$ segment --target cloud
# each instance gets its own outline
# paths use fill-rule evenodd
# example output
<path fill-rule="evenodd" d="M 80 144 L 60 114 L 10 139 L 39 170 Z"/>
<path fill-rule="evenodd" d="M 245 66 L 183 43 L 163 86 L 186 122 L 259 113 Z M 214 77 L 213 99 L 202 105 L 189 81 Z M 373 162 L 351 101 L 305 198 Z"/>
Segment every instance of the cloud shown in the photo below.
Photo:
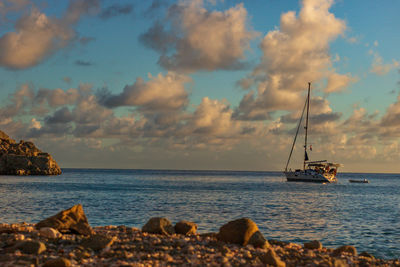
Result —
<path fill-rule="evenodd" d="M 79 99 L 83 93 L 84 91 L 73 88 L 66 90 L 66 91 L 59 88 L 55 89 L 50 89 L 40 88 L 36 94 L 34 98 L 36 104 L 43 104 L 47 103 L 50 107 L 54 108 L 66 105 L 72 105 L 76 103 Z"/>
<path fill-rule="evenodd" d="M 102 11 L 99 16 L 100 16 L 100 18 L 104 20 L 109 19 L 116 16 L 123 15 L 127 15 L 133 12 L 133 5 L 131 4 L 122 5 L 118 4 L 114 4 L 110 6 L 102 10 Z"/>
<path fill-rule="evenodd" d="M 328 93 L 338 92 L 343 90 L 348 87 L 351 84 L 359 80 L 355 77 L 351 76 L 351 74 L 344 74 L 332 73 L 328 76 L 327 80 L 327 84 L 324 91 Z"/>
<path fill-rule="evenodd" d="M 372 56 L 373 54 L 373 61 L 370 70 L 370 72 L 381 76 L 385 75 L 391 71 L 391 70 L 396 68 L 400 66 L 400 62 L 394 59 L 393 59 L 391 64 L 389 63 L 385 64 L 383 61 L 382 57 L 378 54 L 380 53 L 375 52 L 372 50 L 369 51 L 369 52 Z"/>
<path fill-rule="evenodd" d="M 190 126 L 193 127 L 193 132 L 202 134 L 207 133 L 207 135 L 234 135 L 235 131 L 235 128 L 238 129 L 236 122 L 233 121 L 232 116 L 233 112 L 226 103 L 216 100 L 212 100 L 207 97 L 205 97 L 197 108 L 190 120 Z"/>
<path fill-rule="evenodd" d="M 398 95 L 397 100 L 396 102 L 390 105 L 381 120 L 381 126 L 386 127 L 395 127 L 397 128 L 400 124 L 400 95 Z"/>
<path fill-rule="evenodd" d="M 74 120 L 73 114 L 70 111 L 68 107 L 64 107 L 62 108 L 57 110 L 53 115 L 45 117 L 44 121 L 48 124 L 64 123 L 68 123 Z M 34 127 L 37 128 L 39 127 Z"/>
<path fill-rule="evenodd" d="M 329 44 L 339 36 L 344 34 L 346 27 L 345 22 L 335 17 L 329 10 L 334 1 L 330 0 L 304 0 L 298 16 L 292 11 L 282 14 L 280 22 L 280 29 L 276 29 L 267 33 L 260 44 L 263 54 L 261 62 L 250 75 L 240 81 L 239 84 L 244 86 L 244 89 L 248 89 L 257 84 L 257 94 L 253 91 L 245 95 L 238 109 L 239 118 L 251 120 L 270 118 L 267 113 L 278 110 L 288 110 L 299 109 L 303 104 L 303 94 L 308 82 L 313 82 L 313 88 L 322 81 L 327 80 L 327 86 L 323 89 L 327 93 L 336 92 L 343 89 L 355 80 L 350 74 L 338 74 L 333 67 L 334 58 L 329 54 Z"/>
<path fill-rule="evenodd" d="M 241 61 L 245 59 L 245 51 L 250 49 L 250 41 L 258 35 L 247 27 L 247 10 L 240 4 L 223 12 L 206 10 L 203 6 L 203 1 L 183 1 L 170 7 L 165 21 L 156 21 L 152 27 L 145 33 L 140 38 L 143 44 L 161 53 L 158 63 L 163 67 L 169 70 L 191 72 L 199 70 L 236 69 L 244 68 L 245 64 Z"/>
<path fill-rule="evenodd" d="M 8 101 L 10 104 L 4 107 L 0 108 L 0 117 L 2 118 L 3 122 L 11 119 L 15 116 L 20 114 L 24 112 L 24 108 L 31 107 L 32 105 L 32 100 L 34 97 L 34 92 L 32 86 L 29 84 L 24 84 L 19 87 L 14 94 L 10 95 Z"/>
<path fill-rule="evenodd" d="M 161 73 L 156 76 L 149 75 L 150 80 L 146 82 L 141 78 L 137 78 L 134 84 L 125 86 L 122 93 L 115 95 L 107 93 L 100 96 L 100 102 L 105 106 L 111 108 L 122 106 L 135 106 L 145 110 L 173 110 L 180 109 L 187 105 L 188 101 L 188 94 L 185 89 L 185 84 L 191 82 L 191 78 L 190 77 L 173 72 L 168 72 L 164 77 Z"/>
<path fill-rule="evenodd" d="M 86 67 L 91 66 L 94 64 L 89 61 L 80 60 L 76 60 L 75 63 L 75 65 L 82 66 Z"/>
<path fill-rule="evenodd" d="M 26 14 L 19 18 L 15 25 L 15 32 L 8 32 L 0 37 L 0 66 L 14 70 L 29 68 L 38 64 L 52 54 L 71 43 L 74 39 L 76 34 L 72 27 L 80 18 L 84 14 L 90 13 L 93 8 L 98 6 L 98 0 L 77 0 L 71 1 L 67 11 L 61 19 L 48 17 L 36 8 L 32 8 L 30 13 Z"/>

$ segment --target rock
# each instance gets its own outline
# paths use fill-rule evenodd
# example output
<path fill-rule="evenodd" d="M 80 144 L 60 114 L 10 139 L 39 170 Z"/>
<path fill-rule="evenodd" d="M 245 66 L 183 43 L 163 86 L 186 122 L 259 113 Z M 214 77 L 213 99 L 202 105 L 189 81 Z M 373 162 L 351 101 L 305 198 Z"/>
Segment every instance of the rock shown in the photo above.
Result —
<path fill-rule="evenodd" d="M 83 235 L 90 235 L 94 232 L 88 222 L 87 218 L 84 212 L 81 204 L 78 204 L 53 216 L 41 221 L 35 225 L 36 229 L 40 229 L 44 227 L 50 227 L 55 229 L 61 232 L 71 232 Z"/>
<path fill-rule="evenodd" d="M 309 249 L 321 249 L 323 247 L 321 242 L 317 240 L 315 240 L 308 242 L 304 243 L 304 248 Z"/>
<path fill-rule="evenodd" d="M 281 260 L 279 256 L 278 257 L 273 249 L 268 249 L 268 251 L 264 254 L 260 256 L 260 259 L 264 264 L 279 267 L 285 267 L 286 265 L 286 263 Z"/>
<path fill-rule="evenodd" d="M 172 226 L 170 221 L 168 219 L 160 217 L 153 217 L 142 227 L 142 231 L 145 232 L 154 234 L 171 235 L 175 233 L 174 227 Z"/>
<path fill-rule="evenodd" d="M 255 222 L 248 218 L 242 218 L 229 222 L 221 227 L 217 236 L 218 240 L 223 241 L 229 243 L 239 244 L 245 246 L 247 245 L 249 241 L 253 234 L 259 231 L 258 227 Z"/>
<path fill-rule="evenodd" d="M 93 250 L 94 251 L 99 251 L 103 249 L 112 245 L 112 244 L 115 240 L 115 238 L 108 237 L 104 235 L 96 234 L 97 235 L 93 235 L 86 239 L 85 239 L 81 242 L 81 246 L 85 248 L 89 248 Z"/>
<path fill-rule="evenodd" d="M 334 250 L 333 253 L 334 256 L 337 256 L 343 253 L 347 253 L 353 255 L 357 255 L 357 251 L 355 247 L 353 246 L 348 245 L 344 245 L 344 246 L 339 247 Z"/>
<path fill-rule="evenodd" d="M 49 227 L 42 227 L 44 228 L 40 228 L 39 232 L 41 236 L 48 238 L 54 239 L 56 238 L 60 238 L 62 235 L 59 231 L 53 228 Z"/>
<path fill-rule="evenodd" d="M 188 235 L 192 235 L 196 234 L 197 228 L 198 227 L 196 223 L 187 221 L 181 221 L 177 223 L 176 224 L 174 228 L 174 229 L 177 234 Z"/>
<path fill-rule="evenodd" d="M 59 257 L 59 258 L 49 260 L 44 263 L 42 267 L 69 267 L 71 266 L 71 262 L 67 259 L 63 257 Z"/>
<path fill-rule="evenodd" d="M 366 257 L 366 258 L 375 259 L 375 257 L 371 254 L 367 252 L 364 251 L 360 253 L 359 256 Z"/>
<path fill-rule="evenodd" d="M 344 259 L 334 259 L 333 264 L 334 267 L 348 267 L 349 265 L 347 263 Z"/>
<path fill-rule="evenodd" d="M 261 248 L 265 249 L 270 247 L 270 245 L 269 243 L 264 237 L 260 231 L 256 231 L 250 238 L 248 244 L 251 245 L 256 248 Z"/>
<path fill-rule="evenodd" d="M 40 254 L 46 250 L 46 248 L 45 244 L 39 241 L 28 240 L 30 241 L 26 241 L 18 242 L 12 249 L 13 251 L 18 250 L 26 254 Z"/>
<path fill-rule="evenodd" d="M 12 139 L 7 136 L 4 132 L 0 131 L 0 175 L 57 175 L 61 174 L 61 170 L 55 160 L 47 153 L 41 151 L 31 142 L 26 142 L 22 140 L 18 143 L 17 143 Z"/>

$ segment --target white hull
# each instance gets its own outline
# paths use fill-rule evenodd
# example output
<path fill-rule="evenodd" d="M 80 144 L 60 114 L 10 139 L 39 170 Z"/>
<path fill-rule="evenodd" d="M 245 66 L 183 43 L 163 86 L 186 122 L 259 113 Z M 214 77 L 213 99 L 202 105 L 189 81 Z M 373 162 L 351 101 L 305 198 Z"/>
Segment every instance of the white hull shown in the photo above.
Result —
<path fill-rule="evenodd" d="M 288 182 L 304 182 L 323 183 L 336 183 L 337 181 L 336 177 L 334 174 L 328 173 L 324 173 L 322 174 L 310 169 L 308 169 L 304 171 L 303 170 L 297 171 L 292 171 L 284 172 L 286 176 Z"/>

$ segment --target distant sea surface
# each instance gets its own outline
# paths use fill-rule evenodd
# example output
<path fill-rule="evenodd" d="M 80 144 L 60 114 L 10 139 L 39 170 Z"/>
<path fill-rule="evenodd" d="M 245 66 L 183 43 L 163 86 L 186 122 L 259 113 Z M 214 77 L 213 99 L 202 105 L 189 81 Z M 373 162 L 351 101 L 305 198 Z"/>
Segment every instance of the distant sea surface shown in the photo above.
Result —
<path fill-rule="evenodd" d="M 124 225 L 141 228 L 149 218 L 159 216 L 166 217 L 173 223 L 183 220 L 196 221 L 200 233 L 217 232 L 220 226 L 232 220 L 243 217 L 248 217 L 255 221 L 266 238 L 299 243 L 312 240 L 320 240 L 324 246 L 334 248 L 341 245 L 354 245 L 359 252 L 367 251 L 380 258 L 392 259 L 400 257 L 400 174 L 372 174 L 340 173 L 338 184 L 287 183 L 280 172 L 194 171 L 136 170 L 75 169 L 63 169 L 62 176 L 30 176 L 26 177 L 0 176 L 0 223 L 30 222 L 34 223 L 81 202 L 91 226 L 108 225 Z M 368 179 L 370 184 L 359 184 L 349 183 L 348 179 L 364 179 Z"/>

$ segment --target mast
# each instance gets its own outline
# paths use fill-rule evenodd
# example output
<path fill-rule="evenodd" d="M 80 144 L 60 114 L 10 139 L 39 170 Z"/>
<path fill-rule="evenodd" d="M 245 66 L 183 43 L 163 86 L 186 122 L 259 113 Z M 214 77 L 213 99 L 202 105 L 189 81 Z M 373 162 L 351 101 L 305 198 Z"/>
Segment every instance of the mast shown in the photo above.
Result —
<path fill-rule="evenodd" d="M 310 94 L 310 90 L 311 82 L 309 82 L 308 85 L 309 85 L 308 88 L 307 105 L 306 119 L 305 134 L 305 138 L 304 153 L 303 170 L 305 170 L 306 161 L 308 160 L 307 151 L 307 140 L 308 128 L 309 112 L 309 108 Z"/>

